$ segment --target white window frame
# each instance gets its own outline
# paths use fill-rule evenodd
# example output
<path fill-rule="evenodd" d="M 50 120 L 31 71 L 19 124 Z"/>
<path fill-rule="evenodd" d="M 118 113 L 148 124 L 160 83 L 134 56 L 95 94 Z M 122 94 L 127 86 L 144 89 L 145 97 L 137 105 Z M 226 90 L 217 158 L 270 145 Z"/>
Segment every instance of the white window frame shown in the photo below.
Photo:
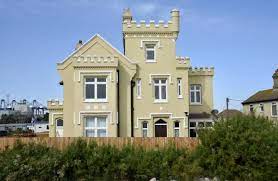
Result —
<path fill-rule="evenodd" d="M 141 79 L 137 79 L 137 84 L 136 82 L 137 86 L 137 99 L 141 99 L 142 97 L 142 83 Z"/>
<path fill-rule="evenodd" d="M 191 84 L 190 87 L 190 104 L 193 105 L 202 105 L 202 85 L 200 84 Z M 200 92 L 200 102 L 197 102 L 197 94 L 195 93 Z M 194 93 L 194 97 L 195 101 L 193 103 L 191 99 L 191 94 L 192 92 Z M 200 90 L 197 90 L 197 86 L 201 87 L 200 88 Z M 192 90 L 191 87 L 195 88 Z"/>
<path fill-rule="evenodd" d="M 142 137 L 144 137 L 144 131 L 146 131 L 147 133 L 146 132 L 146 137 L 148 137 L 148 123 L 147 121 L 143 121 L 142 124 Z M 143 125 L 145 122 L 147 124 L 147 128 L 144 128 Z"/>
<path fill-rule="evenodd" d="M 183 79 L 179 78 L 177 80 L 177 92 L 178 98 L 183 98 L 182 93 L 182 80 Z"/>
<path fill-rule="evenodd" d="M 108 95 L 108 91 L 107 76 L 88 76 L 84 77 L 84 96 L 85 102 L 107 102 L 108 98 L 107 100 Z M 97 85 L 105 85 L 106 89 L 106 98 L 102 99 L 97 98 Z M 86 93 L 87 95 L 86 89 L 86 85 L 94 85 L 94 97 L 96 98 L 90 99 L 91 98 L 86 98 Z M 98 83 L 97 78 L 105 78 L 105 82 L 99 82 Z M 94 82 L 87 82 L 86 80 L 87 78 L 91 78 L 94 79 Z"/>
<path fill-rule="evenodd" d="M 263 113 L 264 111 L 264 104 L 262 103 L 259 104 L 260 112 Z"/>
<path fill-rule="evenodd" d="M 168 102 L 168 79 L 166 78 L 154 78 L 153 81 L 154 97 L 154 102 L 157 103 L 163 103 Z M 166 86 L 166 98 L 164 99 L 162 99 L 162 86 Z M 159 88 L 159 93 L 158 97 L 160 98 L 156 99 L 155 92 L 155 86 L 158 86 Z M 160 83 L 155 83 L 155 80 L 158 80 L 159 82 Z M 165 83 L 160 82 L 163 80 L 166 80 Z"/>
<path fill-rule="evenodd" d="M 180 137 L 180 122 L 179 121 L 175 121 L 174 124 L 174 132 L 173 136 L 176 137 Z M 175 127 L 175 124 L 176 122 L 179 123 L 179 127 Z M 178 136 L 175 135 L 175 131 L 178 130 Z"/>
<path fill-rule="evenodd" d="M 254 112 L 254 106 L 255 105 L 251 104 L 249 106 L 249 112 L 252 113 Z M 251 109 L 252 109 L 252 110 L 251 111 Z"/>
<path fill-rule="evenodd" d="M 206 127 L 206 123 L 211 123 L 213 127 L 214 123 L 214 122 L 213 120 L 205 119 L 204 120 L 200 119 L 195 119 L 193 120 L 189 120 L 189 126 L 188 124 L 189 128 L 188 137 L 191 137 L 190 132 L 191 129 L 194 129 L 196 132 L 196 138 L 198 137 L 198 133 L 197 131 L 198 129 L 202 129 L 200 126 L 199 128 L 199 124 L 200 122 L 204 124 L 204 127 L 203 128 L 212 128 L 207 126 Z M 195 122 L 195 126 L 190 126 L 190 124 L 191 122 Z"/>
<path fill-rule="evenodd" d="M 145 43 L 145 61 L 148 63 L 155 63 L 156 61 L 156 43 L 152 42 L 149 42 Z M 147 51 L 154 51 L 154 59 L 147 59 Z M 149 45 L 154 45 L 154 47 L 152 48 L 148 48 L 147 46 Z"/>
<path fill-rule="evenodd" d="M 108 120 L 107 116 L 99 115 L 99 116 L 97 115 L 95 116 L 85 116 L 84 119 L 84 137 L 86 137 L 86 131 L 89 130 L 94 130 L 94 137 L 99 137 L 97 136 L 97 132 L 98 130 L 102 130 L 104 129 L 106 130 L 106 134 L 105 137 L 107 137 L 108 133 L 107 125 L 108 123 L 107 119 Z M 97 124 L 97 118 L 99 118 L 100 117 L 105 117 L 106 123 L 106 127 L 98 127 Z M 94 118 L 94 127 L 86 127 L 87 118 L 90 117 Z"/>
<path fill-rule="evenodd" d="M 271 116 L 274 117 L 278 117 L 278 106 L 277 102 L 272 102 L 271 107 Z M 277 106 L 276 107 L 276 109 L 277 115 L 273 115 L 273 105 Z"/>

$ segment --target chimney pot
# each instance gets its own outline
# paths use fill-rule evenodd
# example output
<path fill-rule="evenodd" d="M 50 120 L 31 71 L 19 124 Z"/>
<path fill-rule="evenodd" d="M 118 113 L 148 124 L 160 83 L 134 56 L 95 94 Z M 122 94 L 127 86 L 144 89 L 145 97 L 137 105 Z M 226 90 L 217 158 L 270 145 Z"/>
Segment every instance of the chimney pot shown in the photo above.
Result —
<path fill-rule="evenodd" d="M 82 40 L 79 40 L 77 44 L 76 45 L 75 50 L 79 49 L 83 44 Z"/>

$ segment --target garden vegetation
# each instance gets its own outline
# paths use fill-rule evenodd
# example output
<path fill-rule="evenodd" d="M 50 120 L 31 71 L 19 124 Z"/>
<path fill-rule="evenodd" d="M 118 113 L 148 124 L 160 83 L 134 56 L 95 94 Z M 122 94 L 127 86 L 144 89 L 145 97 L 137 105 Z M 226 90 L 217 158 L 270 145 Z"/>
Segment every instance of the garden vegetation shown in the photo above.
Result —
<path fill-rule="evenodd" d="M 151 149 L 147 149 L 136 146 L 127 145 L 120 149 L 110 145 L 105 145 L 99 146 L 93 142 L 87 144 L 85 141 L 79 140 L 73 143 L 63 150 L 47 147 L 47 145 L 29 144 L 24 144 L 17 142 L 13 148 L 4 150 L 0 152 L 0 180 L 148 180 L 155 177 L 161 180 L 189 180 L 201 177 L 218 178 L 221 180 L 278 180 L 278 127 L 270 121 L 264 118 L 258 118 L 250 116 L 245 116 L 226 120 L 218 121 L 213 128 L 199 130 L 199 134 L 200 144 L 192 151 L 184 149 L 178 149 L 173 145 L 169 145 L 163 148 Z"/>

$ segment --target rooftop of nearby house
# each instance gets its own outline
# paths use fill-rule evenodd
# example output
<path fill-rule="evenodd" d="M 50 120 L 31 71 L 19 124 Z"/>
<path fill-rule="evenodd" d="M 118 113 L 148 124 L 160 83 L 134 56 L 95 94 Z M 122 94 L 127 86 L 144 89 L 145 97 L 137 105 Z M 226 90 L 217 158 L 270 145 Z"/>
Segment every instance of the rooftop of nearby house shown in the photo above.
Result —
<path fill-rule="evenodd" d="M 278 90 L 274 89 L 269 89 L 265 90 L 259 91 L 250 97 L 242 103 L 243 105 L 246 104 L 262 102 L 274 101 L 278 101 Z"/>
<path fill-rule="evenodd" d="M 274 73 L 272 77 L 273 79 L 273 88 L 271 89 L 263 90 L 259 91 L 253 95 L 243 102 L 242 103 L 243 105 L 247 104 L 263 102 L 276 101 L 278 101 L 278 68 Z"/>
<path fill-rule="evenodd" d="M 228 110 L 224 110 L 218 114 L 218 117 L 223 118 L 230 118 L 240 116 L 244 114 L 240 111 L 235 109 L 230 109 Z"/>

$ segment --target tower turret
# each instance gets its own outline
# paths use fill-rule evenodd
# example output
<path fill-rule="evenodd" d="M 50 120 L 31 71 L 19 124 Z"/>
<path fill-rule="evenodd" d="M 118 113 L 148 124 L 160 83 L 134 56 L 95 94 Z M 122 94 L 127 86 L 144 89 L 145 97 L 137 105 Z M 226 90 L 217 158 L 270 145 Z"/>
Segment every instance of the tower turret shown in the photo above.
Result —
<path fill-rule="evenodd" d="M 123 22 L 125 22 L 130 23 L 132 20 L 132 16 L 131 12 L 129 8 L 125 9 L 124 8 L 123 17 Z"/>
<path fill-rule="evenodd" d="M 173 24 L 174 30 L 175 28 L 177 32 L 179 32 L 180 22 L 180 14 L 179 10 L 175 9 L 174 8 L 171 12 L 171 20 Z"/>

